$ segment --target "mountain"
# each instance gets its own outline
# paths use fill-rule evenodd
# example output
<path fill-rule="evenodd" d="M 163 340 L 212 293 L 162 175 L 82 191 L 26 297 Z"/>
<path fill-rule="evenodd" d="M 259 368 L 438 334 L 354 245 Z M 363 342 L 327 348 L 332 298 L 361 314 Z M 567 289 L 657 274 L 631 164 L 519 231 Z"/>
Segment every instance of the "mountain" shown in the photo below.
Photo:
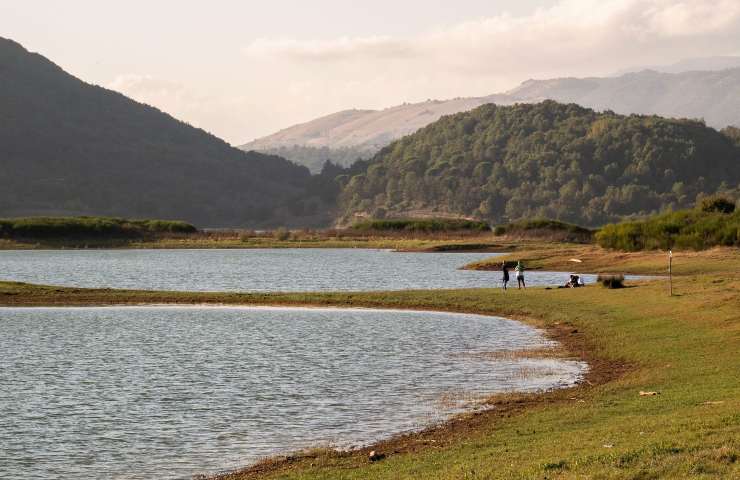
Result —
<path fill-rule="evenodd" d="M 392 141 L 414 132 L 446 115 L 470 110 L 481 105 L 495 101 L 508 101 L 504 97 L 492 96 L 476 98 L 460 98 L 446 101 L 432 100 L 420 103 L 406 104 L 382 110 L 348 110 L 339 112 L 282 130 L 272 135 L 254 141 L 241 146 L 243 150 L 279 154 L 308 167 L 314 172 L 319 171 L 326 159 L 347 167 L 359 158 L 368 158 Z"/>
<path fill-rule="evenodd" d="M 740 125 L 740 67 L 715 71 L 690 71 L 678 73 L 664 73 L 647 70 L 615 77 L 561 78 L 546 80 L 528 80 L 516 88 L 502 94 L 480 97 L 406 104 L 380 111 L 366 110 L 352 110 L 332 115 L 286 129 L 242 146 L 243 149 L 280 154 L 315 171 L 327 159 L 346 165 L 358 157 L 367 158 L 391 142 L 438 120 L 441 116 L 470 110 L 486 103 L 509 105 L 517 103 L 536 103 L 548 99 L 564 103 L 574 103 L 598 110 L 609 110 L 623 114 L 652 114 L 675 118 L 703 118 L 711 127 L 722 128 L 729 125 Z M 733 65 L 734 57 L 685 61 L 675 66 L 676 70 L 692 66 Z"/>
<path fill-rule="evenodd" d="M 546 101 L 541 103 L 509 106 L 485 105 L 471 111 L 444 117 L 417 132 L 385 147 L 357 175 L 340 177 L 344 186 L 340 197 L 343 223 L 366 217 L 458 216 L 503 222 L 524 218 L 543 217 L 593 226 L 635 215 L 649 214 L 693 205 L 698 195 L 720 192 L 740 193 L 740 139 L 737 129 L 730 129 L 724 134 L 697 121 L 636 115 L 624 116 L 612 112 L 602 113 L 576 105 Z"/>
<path fill-rule="evenodd" d="M 182 219 L 205 227 L 286 224 L 310 224 L 327 220 L 323 201 L 306 197 L 313 184 L 309 171 L 282 158 L 238 150 L 210 134 L 186 124 L 152 107 L 138 103 L 118 93 L 82 82 L 40 55 L 31 53 L 11 40 L 0 38 L 0 185 L 0 216 L 41 215 L 104 215 Z"/>
<path fill-rule="evenodd" d="M 646 70 L 650 70 L 665 73 L 681 73 L 693 71 L 716 71 L 735 68 L 740 68 L 740 56 L 712 56 L 708 57 L 700 57 L 684 59 L 674 63 L 666 65 L 658 65 L 644 66 L 635 68 L 625 69 L 615 74 L 617 76 L 629 73 L 635 73 Z"/>
<path fill-rule="evenodd" d="M 694 71 L 675 74 L 663 73 L 647 70 L 618 77 L 596 78 L 564 78 L 552 80 L 531 80 L 508 92 L 509 96 L 525 102 L 538 102 L 549 98 L 562 103 L 574 103 L 601 111 L 610 110 L 622 114 L 646 114 L 677 118 L 703 119 L 709 126 L 721 128 L 731 125 L 740 125 L 740 68 L 717 71 Z"/>

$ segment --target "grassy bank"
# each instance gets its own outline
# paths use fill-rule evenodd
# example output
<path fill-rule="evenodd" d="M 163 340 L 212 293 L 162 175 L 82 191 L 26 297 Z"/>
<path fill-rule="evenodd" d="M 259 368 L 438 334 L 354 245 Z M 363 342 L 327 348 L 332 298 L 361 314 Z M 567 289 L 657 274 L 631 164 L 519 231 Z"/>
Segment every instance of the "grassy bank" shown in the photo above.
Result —
<path fill-rule="evenodd" d="M 19 240 L 30 239 L 52 239 L 64 237 L 82 238 L 141 237 L 159 234 L 186 234 L 198 232 L 193 225 L 181 221 L 159 220 L 140 220 L 115 217 L 83 217 L 28 217 L 4 219 L 0 219 L 0 237 Z"/>
<path fill-rule="evenodd" d="M 391 232 L 380 233 L 336 230 L 310 231 L 290 231 L 284 230 L 261 232 L 233 230 L 235 231 L 210 231 L 185 234 L 166 234 L 136 238 L 128 237 L 102 238 L 82 237 L 28 238 L 20 239 L 0 238 L 0 249 L 82 249 L 86 248 L 169 249 L 243 249 L 266 248 L 361 248 L 390 249 L 408 251 L 464 251 L 475 250 L 498 251 L 502 248 L 511 248 L 510 244 L 502 246 L 502 239 L 489 234 L 481 234 L 477 232 L 443 232 L 424 234 L 417 233 Z"/>
<path fill-rule="evenodd" d="M 505 235 L 511 238 L 519 238 L 524 239 L 554 242 L 592 243 L 595 231 L 576 225 L 559 221 L 546 219 L 532 219 L 530 220 L 523 220 L 503 225 L 499 225 L 494 228 L 494 232 L 498 235 Z"/>
<path fill-rule="evenodd" d="M 0 219 L 0 248 L 32 248 L 45 247 L 58 248 L 67 247 L 74 248 L 94 246 L 123 246 L 136 242 L 154 242 L 162 238 L 175 238 L 198 234 L 196 226 L 180 221 L 143 219 L 130 219 L 115 217 L 99 217 L 81 216 L 79 217 L 29 217 Z"/>
<path fill-rule="evenodd" d="M 662 251 L 621 252 L 602 248 L 595 245 L 537 243 L 529 242 L 518 245 L 508 255 L 470 264 L 464 268 L 475 270 L 498 270 L 502 261 L 513 262 L 522 259 L 527 269 L 562 271 L 570 271 L 576 273 L 604 273 L 658 275 L 668 275 L 668 252 Z M 738 248 L 718 247 L 703 251 L 683 250 L 673 250 L 673 275 L 695 275 L 710 274 L 722 276 L 740 271 L 740 257 Z"/>
<path fill-rule="evenodd" d="M 242 229 L 198 230 L 191 225 L 175 222 L 94 217 L 76 217 L 72 218 L 39 218 L 0 220 L 0 249 L 184 249 L 319 248 L 369 248 L 408 251 L 460 252 L 465 251 L 493 251 L 498 252 L 511 250 L 521 243 L 553 241 L 586 241 L 580 227 L 549 221 L 521 222 L 495 234 L 486 223 L 464 220 L 436 219 L 402 220 L 376 220 L 359 223 L 347 229 L 318 229 L 257 231 Z"/>
<path fill-rule="evenodd" d="M 669 298 L 664 280 L 642 283 L 618 291 L 592 286 L 583 289 L 547 290 L 540 288 L 506 292 L 488 289 L 373 293 L 219 294 L 70 289 L 11 283 L 0 283 L 0 305 L 82 305 L 116 303 L 212 303 L 380 307 L 426 309 L 492 314 L 513 317 L 557 333 L 571 353 L 589 360 L 597 375 L 579 388 L 537 396 L 515 396 L 496 399 L 494 410 L 469 416 L 436 430 L 375 445 L 388 458 L 371 464 L 367 459 L 367 450 L 343 454 L 322 450 L 265 463 L 230 478 L 311 479 L 480 479 L 579 478 L 619 479 L 654 478 L 738 478 L 740 474 L 740 359 L 740 268 L 740 252 L 736 250 L 702 252 L 683 259 L 685 268 L 674 281 L 675 296 Z M 619 258 L 608 257 L 591 265 L 628 271 L 630 265 L 647 267 L 658 260 L 643 254 L 624 254 Z M 567 261 L 568 251 L 551 252 L 552 262 Z M 640 396 L 640 392 L 658 392 L 651 396 Z"/>

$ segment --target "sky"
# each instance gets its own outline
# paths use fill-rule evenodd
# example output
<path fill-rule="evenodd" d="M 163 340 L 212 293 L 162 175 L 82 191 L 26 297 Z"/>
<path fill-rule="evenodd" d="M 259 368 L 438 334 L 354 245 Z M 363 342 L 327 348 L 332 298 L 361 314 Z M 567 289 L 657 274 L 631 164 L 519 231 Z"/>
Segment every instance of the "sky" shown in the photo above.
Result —
<path fill-rule="evenodd" d="M 41 54 L 83 80 L 115 90 L 156 107 L 238 145 L 301 122 L 348 108 L 384 108 L 406 102 L 486 95 L 505 91 L 530 78 L 609 75 L 634 66 L 669 64 L 685 58 L 740 54 L 740 0 L 268 0 L 154 0 L 65 0 L 0 0 L 0 36 L 12 39 Z"/>

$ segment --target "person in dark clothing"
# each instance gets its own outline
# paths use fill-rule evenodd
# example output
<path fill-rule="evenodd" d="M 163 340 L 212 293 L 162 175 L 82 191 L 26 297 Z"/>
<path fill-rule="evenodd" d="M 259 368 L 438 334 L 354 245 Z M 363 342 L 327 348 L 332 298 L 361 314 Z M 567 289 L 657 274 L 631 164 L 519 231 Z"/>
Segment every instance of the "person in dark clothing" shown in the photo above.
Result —
<path fill-rule="evenodd" d="M 502 267 L 503 279 L 502 277 L 503 285 L 503 289 L 507 291 L 507 285 L 510 277 L 509 276 L 509 271 L 506 262 L 502 262 Z"/>

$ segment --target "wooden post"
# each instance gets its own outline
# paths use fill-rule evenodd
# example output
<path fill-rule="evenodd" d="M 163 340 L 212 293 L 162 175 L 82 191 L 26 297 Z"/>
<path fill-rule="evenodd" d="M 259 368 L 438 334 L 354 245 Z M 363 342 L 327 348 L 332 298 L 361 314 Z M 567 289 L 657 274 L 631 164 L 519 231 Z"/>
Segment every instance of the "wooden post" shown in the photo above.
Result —
<path fill-rule="evenodd" d="M 668 267 L 669 273 L 669 293 L 671 297 L 673 295 L 672 290 L 672 250 L 669 250 L 669 269 Z"/>

